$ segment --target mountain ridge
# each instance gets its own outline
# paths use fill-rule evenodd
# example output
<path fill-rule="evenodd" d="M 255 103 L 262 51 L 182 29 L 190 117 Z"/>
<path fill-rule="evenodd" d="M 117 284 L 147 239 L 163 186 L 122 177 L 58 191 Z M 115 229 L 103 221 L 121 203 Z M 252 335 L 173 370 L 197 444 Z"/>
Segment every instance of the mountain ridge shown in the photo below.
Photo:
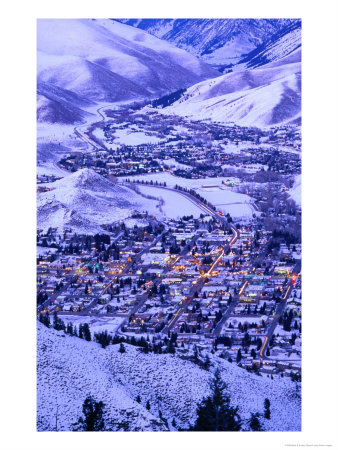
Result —
<path fill-rule="evenodd" d="M 51 122 L 59 120 L 63 113 L 66 117 L 63 123 L 70 123 L 70 115 L 66 111 L 71 109 L 67 100 L 72 94 L 74 100 L 79 97 L 86 103 L 109 102 L 133 102 L 157 97 L 191 85 L 202 80 L 217 76 L 217 71 L 188 53 L 141 30 L 107 19 L 39 19 L 37 27 L 37 47 L 38 51 L 37 72 L 39 103 L 38 119 Z M 83 121 L 86 113 L 72 106 L 76 122 Z M 46 86 L 55 91 L 53 95 L 45 90 Z"/>
<path fill-rule="evenodd" d="M 149 33 L 174 44 L 196 56 L 223 72 L 228 70 L 240 63 L 244 58 L 248 58 L 248 62 L 257 55 L 252 52 L 262 51 L 268 44 L 291 31 L 293 27 L 300 27 L 300 20 L 296 19 L 226 19 L 118 19 L 123 23 L 145 30 Z"/>

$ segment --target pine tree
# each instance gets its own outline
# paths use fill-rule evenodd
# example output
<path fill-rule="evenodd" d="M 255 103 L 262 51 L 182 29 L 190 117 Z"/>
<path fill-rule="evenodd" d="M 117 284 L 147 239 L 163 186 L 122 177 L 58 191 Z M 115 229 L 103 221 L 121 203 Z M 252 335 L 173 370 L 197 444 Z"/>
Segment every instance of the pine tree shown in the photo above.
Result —
<path fill-rule="evenodd" d="M 140 395 L 137 395 L 136 400 L 138 403 L 141 403 L 141 399 Z"/>
<path fill-rule="evenodd" d="M 170 340 L 168 345 L 167 348 L 167 352 L 173 354 L 175 354 L 175 348 L 174 344 L 172 340 Z"/>
<path fill-rule="evenodd" d="M 230 406 L 230 396 L 225 393 L 226 385 L 221 379 L 219 370 L 217 369 L 214 377 L 210 385 L 212 393 L 199 404 L 197 410 L 197 420 L 195 425 L 193 428 L 194 431 L 239 431 L 241 428 L 241 420 L 238 414 L 238 407 L 234 407 Z"/>
<path fill-rule="evenodd" d="M 264 416 L 266 419 L 270 419 L 271 415 L 270 406 L 270 400 L 267 398 L 265 398 L 264 405 Z"/>
<path fill-rule="evenodd" d="M 68 335 L 69 333 L 72 337 L 73 335 L 73 326 L 71 322 L 69 323 L 68 323 L 66 331 Z"/>
<path fill-rule="evenodd" d="M 249 424 L 252 431 L 262 431 L 262 428 L 259 419 L 259 414 L 257 413 L 253 414 L 251 414 L 251 416 Z"/>
<path fill-rule="evenodd" d="M 82 409 L 83 413 L 83 417 L 79 418 L 78 425 L 80 426 L 80 430 L 85 431 L 103 431 L 105 427 L 104 418 L 104 405 L 102 401 L 98 402 L 95 401 L 92 396 L 88 396 L 84 401 Z"/>
<path fill-rule="evenodd" d="M 88 323 L 84 323 L 83 326 L 83 338 L 87 341 L 91 341 L 91 334 L 90 329 Z"/>
<path fill-rule="evenodd" d="M 209 370 L 211 363 L 211 361 L 209 355 L 207 355 L 204 362 L 204 368 L 207 370 Z"/>
<path fill-rule="evenodd" d="M 119 353 L 120 352 L 122 354 L 126 352 L 126 351 L 125 347 L 123 343 L 120 343 Z"/>
<path fill-rule="evenodd" d="M 59 319 L 56 311 L 54 311 L 53 318 L 53 328 L 56 330 L 63 330 L 65 329 L 65 325 L 63 321 L 60 319 Z"/>
<path fill-rule="evenodd" d="M 150 404 L 149 400 L 147 400 L 146 407 L 147 410 L 150 410 L 151 406 L 150 408 Z"/>
<path fill-rule="evenodd" d="M 236 360 L 237 364 L 238 363 L 241 361 L 242 357 L 241 350 L 239 349 L 237 353 Z"/>

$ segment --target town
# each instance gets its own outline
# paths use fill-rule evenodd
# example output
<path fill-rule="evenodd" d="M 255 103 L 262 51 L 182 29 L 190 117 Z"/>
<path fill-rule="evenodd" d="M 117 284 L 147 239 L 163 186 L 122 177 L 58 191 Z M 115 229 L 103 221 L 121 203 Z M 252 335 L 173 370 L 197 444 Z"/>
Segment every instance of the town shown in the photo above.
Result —
<path fill-rule="evenodd" d="M 60 166 L 71 171 L 86 167 L 92 168 L 102 175 L 113 177 L 128 176 L 167 171 L 174 167 L 171 171 L 175 175 L 190 179 L 235 175 L 246 181 L 257 178 L 264 171 L 269 172 L 264 176 L 268 181 L 270 172 L 282 176 L 300 173 L 301 166 L 300 149 L 300 134 L 294 126 L 281 126 L 265 131 L 252 127 L 243 127 L 189 120 L 175 116 L 165 116 L 153 111 L 138 112 L 130 109 L 107 112 L 108 120 L 96 123 L 81 135 L 78 130 L 78 137 L 85 137 L 87 143 L 91 149 L 88 153 L 76 152 L 67 155 L 59 161 Z M 123 139 L 131 134 L 135 137 L 135 144 L 120 143 L 119 138 Z M 240 149 L 242 144 L 246 145 L 245 151 Z"/>
<path fill-rule="evenodd" d="M 147 351 L 176 353 L 184 358 L 190 358 L 199 364 L 206 364 L 210 352 L 256 374 L 271 377 L 289 376 L 297 382 L 301 377 L 301 269 L 300 210 L 293 207 L 288 209 L 278 182 L 269 186 L 274 202 L 270 204 L 260 190 L 249 193 L 256 197 L 260 212 L 242 224 L 217 209 L 209 202 L 201 198 L 192 190 L 178 186 L 174 188 L 201 208 L 200 218 L 184 215 L 179 219 L 159 220 L 145 213 L 134 216 L 145 219 L 148 225 L 129 228 L 122 222 L 104 225 L 101 232 L 95 235 L 78 234 L 70 229 L 60 234 L 57 229 L 37 230 L 37 309 L 41 322 L 49 315 L 55 315 L 72 328 L 88 322 L 96 340 L 100 343 L 104 335 L 121 342 L 139 342 L 140 337 Z M 141 181 L 125 179 L 125 183 L 135 185 Z M 288 231 L 280 225 L 290 224 Z M 170 189 L 163 184 L 160 189 Z M 159 183 L 151 182 L 154 187 Z"/>

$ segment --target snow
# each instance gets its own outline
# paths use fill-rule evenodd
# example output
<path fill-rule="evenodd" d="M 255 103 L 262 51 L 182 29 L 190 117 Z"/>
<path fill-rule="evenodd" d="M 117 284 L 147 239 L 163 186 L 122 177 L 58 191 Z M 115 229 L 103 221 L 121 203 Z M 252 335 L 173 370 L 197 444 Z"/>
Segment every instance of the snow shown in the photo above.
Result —
<path fill-rule="evenodd" d="M 110 101 L 135 100 L 175 90 L 201 80 L 209 76 L 216 76 L 218 72 L 188 53 L 145 32 L 108 19 L 39 19 L 37 23 L 38 71 L 38 79 L 94 100 Z"/>
<path fill-rule="evenodd" d="M 228 213 L 235 218 L 248 217 L 250 218 L 255 211 L 255 210 L 252 204 L 252 199 L 247 195 L 238 193 L 222 187 L 217 187 L 215 188 L 200 188 L 197 192 L 201 194 L 204 198 L 226 214 Z"/>
<path fill-rule="evenodd" d="M 158 110 L 164 114 L 175 114 L 201 120 L 210 119 L 216 122 L 234 122 L 239 125 L 265 127 L 290 121 L 300 117 L 301 106 L 300 101 L 300 63 L 296 62 L 274 67 L 267 67 L 230 73 L 211 80 L 201 82 L 189 88 L 180 100 L 168 107 Z"/>
<path fill-rule="evenodd" d="M 149 195 L 163 200 L 164 204 L 160 208 L 160 209 L 166 217 L 174 219 L 181 217 L 185 215 L 192 215 L 197 218 L 199 217 L 203 210 L 196 206 L 193 202 L 189 200 L 179 193 L 164 189 L 149 186 L 139 185 L 138 184 L 138 188 L 142 194 Z"/>
<path fill-rule="evenodd" d="M 231 316 L 229 320 L 226 321 L 226 328 L 230 323 L 235 326 L 238 326 L 239 323 L 243 324 L 242 325 L 246 323 L 249 324 L 254 323 L 259 324 L 263 323 L 261 322 L 267 320 L 267 316 L 261 315 L 263 316 Z"/>
<path fill-rule="evenodd" d="M 189 179 L 175 176 L 168 172 L 160 172 L 158 173 L 154 173 L 143 175 L 138 175 L 127 177 L 131 180 L 146 181 L 150 182 L 151 180 L 160 182 L 162 183 L 166 181 L 167 187 L 175 187 L 175 185 L 191 189 L 197 189 L 205 187 L 216 186 L 222 186 L 222 182 L 239 182 L 239 178 L 229 177 L 223 177 L 213 178 L 209 177 L 196 179 Z"/>
<path fill-rule="evenodd" d="M 134 132 L 127 129 L 118 129 L 114 134 L 115 137 L 114 144 L 135 145 L 148 144 L 152 144 L 164 141 L 165 140 L 157 137 L 153 135 L 147 135 L 143 132 L 139 131 Z"/>
<path fill-rule="evenodd" d="M 37 246 L 37 248 L 36 252 L 37 256 L 42 256 L 50 254 L 52 254 L 56 253 L 58 249 L 56 248 L 51 247 L 47 247 Z"/>
<path fill-rule="evenodd" d="M 157 215 L 158 210 L 155 206 L 159 203 L 155 200 L 144 198 L 129 188 L 114 184 L 90 169 L 82 169 L 62 179 L 49 184 L 51 191 L 38 194 L 37 205 L 38 209 L 37 214 L 38 227 L 45 230 L 52 226 L 62 230 L 70 227 L 79 232 L 99 232 L 101 224 L 112 223 L 129 217 L 133 211 L 147 211 L 151 214 Z"/>
<path fill-rule="evenodd" d="M 288 192 L 290 196 L 296 203 L 296 204 L 300 206 L 301 204 L 301 175 L 297 175 L 295 178 L 294 184 L 292 188 Z"/>
<path fill-rule="evenodd" d="M 174 176 L 167 172 L 151 174 L 143 176 L 138 176 L 128 177 L 132 180 L 145 180 L 162 183 L 166 181 L 167 187 L 175 187 L 175 185 L 194 189 L 204 198 L 226 214 L 228 213 L 235 218 L 251 218 L 255 210 L 252 199 L 247 195 L 235 192 L 229 187 L 222 185 L 222 181 L 226 183 L 239 181 L 238 179 L 229 177 L 219 178 L 187 179 Z M 145 192 L 144 189 L 148 189 L 148 192 L 155 197 L 160 197 L 165 200 L 165 204 L 162 208 L 164 213 L 169 217 L 176 217 L 177 211 L 177 195 L 175 198 L 169 195 L 170 191 L 140 184 L 136 184 L 137 188 L 140 188 L 141 192 Z M 184 199 L 179 201 L 180 207 L 188 208 L 190 214 L 196 215 L 198 209 L 192 205 L 194 209 L 192 211 L 191 206 L 184 206 L 190 202 Z"/>
<path fill-rule="evenodd" d="M 68 315 L 60 315 L 60 319 L 62 319 L 66 324 L 71 323 L 78 328 L 80 324 L 87 323 L 90 327 L 91 332 L 93 337 L 95 333 L 102 332 L 106 330 L 111 334 L 115 333 L 125 319 L 121 317 L 102 317 L 90 316 Z"/>
<path fill-rule="evenodd" d="M 212 374 L 189 361 L 184 360 L 175 355 L 164 354 L 160 355 L 140 353 L 135 346 L 125 345 L 126 353 L 122 354 L 118 352 L 119 345 L 109 346 L 103 350 L 98 344 L 71 337 L 47 328 L 38 322 L 38 364 L 37 381 L 38 385 L 37 406 L 37 427 L 39 431 L 55 430 L 56 412 L 58 416 L 58 430 L 70 430 L 72 425 L 82 413 L 81 408 L 85 397 L 90 394 L 98 401 L 102 400 L 106 406 L 108 421 L 119 423 L 124 420 L 128 422 L 129 430 L 167 430 L 167 426 L 159 417 L 159 408 L 165 420 L 171 422 L 174 416 L 178 426 L 187 427 L 196 420 L 196 405 L 209 393 L 209 384 Z M 275 376 L 274 380 L 249 373 L 235 365 L 211 355 L 214 370 L 218 366 L 223 379 L 227 384 L 232 403 L 239 406 L 239 413 L 244 420 L 250 418 L 250 413 L 263 411 L 265 398 L 269 398 L 271 403 L 271 420 L 261 418 L 264 429 L 268 431 L 301 431 L 301 402 L 296 393 L 295 384 L 288 379 Z M 145 405 L 148 399 L 152 409 L 147 412 Z M 135 401 L 137 395 L 141 395 L 141 405 Z"/>

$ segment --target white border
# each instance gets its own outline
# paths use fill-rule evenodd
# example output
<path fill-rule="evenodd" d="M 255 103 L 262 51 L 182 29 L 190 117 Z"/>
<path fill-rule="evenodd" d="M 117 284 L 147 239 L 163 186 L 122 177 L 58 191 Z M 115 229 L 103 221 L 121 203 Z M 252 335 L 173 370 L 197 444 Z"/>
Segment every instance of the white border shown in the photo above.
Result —
<path fill-rule="evenodd" d="M 2 177 L 2 208 L 4 215 L 1 222 L 2 302 L 2 357 L 1 386 L 3 390 L 1 406 L 2 448 L 20 450 L 60 449 L 125 448 L 209 448 L 213 446 L 230 449 L 279 449 L 291 445 L 337 445 L 336 434 L 337 415 L 336 400 L 337 362 L 335 344 L 336 297 L 337 213 L 337 119 L 337 41 L 337 2 L 328 0 L 319 2 L 288 0 L 280 2 L 239 0 L 232 2 L 210 0 L 203 2 L 173 0 L 169 2 L 149 1 L 123 1 L 120 6 L 112 0 L 99 2 L 60 0 L 55 2 L 39 1 L 13 1 L 2 7 L 1 40 L 2 84 L 2 131 L 1 135 Z M 71 17 L 174 17 L 279 18 L 284 17 L 303 18 L 303 243 L 304 316 L 303 399 L 303 431 L 299 433 L 166 433 L 39 433 L 35 432 L 35 322 L 34 318 L 35 290 L 35 66 L 35 20 L 48 17 L 52 18 Z"/>

